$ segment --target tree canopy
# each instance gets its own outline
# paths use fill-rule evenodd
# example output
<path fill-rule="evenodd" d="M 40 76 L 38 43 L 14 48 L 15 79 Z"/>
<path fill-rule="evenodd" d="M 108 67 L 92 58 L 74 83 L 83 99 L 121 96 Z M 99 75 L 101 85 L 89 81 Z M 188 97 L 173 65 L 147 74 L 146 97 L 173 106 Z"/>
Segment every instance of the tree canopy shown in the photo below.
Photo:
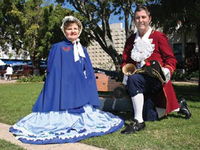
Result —
<path fill-rule="evenodd" d="M 13 50 L 15 50 L 18 54 L 22 52 L 30 56 L 34 67 L 39 68 L 39 61 L 46 58 L 49 50 L 52 43 L 60 41 L 64 37 L 62 32 L 60 30 L 61 21 L 64 16 L 72 13 L 71 11 L 58 5 L 54 6 L 53 4 L 44 6 L 44 0 L 1 0 L 0 3 L 1 10 L 0 15 L 1 25 L 0 29 L 1 35 L 0 33 L 1 42 L 0 44 L 3 50 L 6 51 L 8 50 L 8 45 L 11 45 Z"/>
<path fill-rule="evenodd" d="M 155 3 L 150 5 L 151 12 L 154 19 L 153 20 L 153 24 L 158 27 L 163 27 L 164 32 L 173 34 L 174 33 L 179 33 L 180 37 L 182 34 L 184 38 L 183 45 L 183 49 L 185 50 L 186 45 L 186 41 L 190 38 L 189 36 L 192 30 L 196 34 L 191 36 L 196 36 L 198 48 L 198 56 L 194 56 L 198 59 L 198 64 L 194 64 L 199 67 L 199 88 L 200 86 L 200 50 L 199 52 L 200 44 L 200 1 L 196 0 L 189 0 L 191 1 L 185 0 L 180 0 L 182 1 L 176 0 L 157 0 Z"/>
<path fill-rule="evenodd" d="M 54 3 L 48 4 L 49 0 L 0 0 L 0 45 L 5 52 L 9 43 L 17 53 L 24 52 L 30 56 L 35 66 L 37 66 L 39 60 L 46 58 L 51 44 L 61 40 L 64 36 L 60 30 L 61 21 L 64 16 L 69 15 L 74 15 L 82 21 L 84 28 L 83 32 L 81 35 L 81 40 L 84 45 L 87 45 L 91 39 L 96 40 L 102 48 L 112 59 L 116 67 L 116 71 L 120 71 L 121 57 L 117 52 L 114 43 L 111 32 L 110 24 L 109 23 L 112 15 L 117 15 L 119 19 L 124 21 L 126 36 L 127 38 L 132 31 L 131 27 L 134 22 L 132 20 L 136 4 L 143 4 L 148 5 L 151 10 L 153 18 L 152 24 L 156 27 L 163 27 L 164 32 L 168 33 L 181 32 L 186 34 L 192 30 L 196 30 L 196 35 L 199 47 L 200 47 L 200 2 L 197 0 L 184 0 L 180 1 L 176 0 L 89 0 L 50 0 Z M 71 8 L 72 5 L 74 9 Z"/>
<path fill-rule="evenodd" d="M 84 17 L 83 24 L 85 25 L 85 29 L 89 32 L 87 32 L 90 37 L 98 42 L 102 49 L 112 58 L 113 62 L 115 65 L 116 71 L 121 71 L 120 67 L 121 61 L 121 55 L 117 53 L 117 51 L 114 44 L 111 32 L 112 32 L 110 26 L 109 22 L 112 14 L 117 15 L 124 13 L 124 16 L 119 16 L 119 19 L 125 18 L 125 24 L 126 36 L 128 37 L 130 32 L 131 26 L 129 25 L 133 22 L 128 20 L 132 19 L 132 17 L 133 13 L 133 7 L 134 9 L 136 3 L 144 3 L 148 1 L 146 0 L 115 0 L 89 0 L 91 1 L 85 0 L 57 0 L 57 2 L 62 3 L 66 2 L 72 5 L 75 9 L 78 12 Z"/>

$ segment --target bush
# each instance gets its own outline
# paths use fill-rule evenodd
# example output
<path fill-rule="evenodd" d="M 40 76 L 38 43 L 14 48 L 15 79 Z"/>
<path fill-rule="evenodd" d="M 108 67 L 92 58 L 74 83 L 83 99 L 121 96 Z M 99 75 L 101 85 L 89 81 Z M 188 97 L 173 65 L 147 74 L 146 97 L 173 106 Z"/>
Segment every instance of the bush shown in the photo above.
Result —
<path fill-rule="evenodd" d="M 199 73 L 197 72 L 199 71 L 194 72 L 190 72 L 188 71 L 184 72 L 180 70 L 176 70 L 173 75 L 172 78 L 172 80 L 179 81 L 187 81 L 191 79 L 192 78 L 197 78 Z"/>
<path fill-rule="evenodd" d="M 24 77 L 19 79 L 18 82 L 43 82 L 44 80 L 44 75 L 40 76 L 32 75 L 34 76 Z"/>

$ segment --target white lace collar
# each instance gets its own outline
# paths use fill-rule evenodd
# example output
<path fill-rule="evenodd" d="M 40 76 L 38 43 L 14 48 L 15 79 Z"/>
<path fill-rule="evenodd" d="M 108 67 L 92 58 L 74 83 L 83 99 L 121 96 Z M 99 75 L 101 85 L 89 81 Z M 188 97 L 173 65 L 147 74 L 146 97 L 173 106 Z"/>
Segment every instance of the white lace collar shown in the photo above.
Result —
<path fill-rule="evenodd" d="M 154 50 L 155 46 L 156 45 L 152 44 L 153 39 L 149 39 L 149 37 L 152 31 L 152 28 L 149 27 L 148 31 L 146 32 L 142 38 L 140 37 L 138 32 L 136 33 L 135 44 L 134 43 L 133 48 L 131 52 L 131 57 L 134 61 L 138 62 L 138 66 L 139 68 L 143 66 L 145 63 L 145 58 L 146 60 L 149 56 L 150 57 Z"/>

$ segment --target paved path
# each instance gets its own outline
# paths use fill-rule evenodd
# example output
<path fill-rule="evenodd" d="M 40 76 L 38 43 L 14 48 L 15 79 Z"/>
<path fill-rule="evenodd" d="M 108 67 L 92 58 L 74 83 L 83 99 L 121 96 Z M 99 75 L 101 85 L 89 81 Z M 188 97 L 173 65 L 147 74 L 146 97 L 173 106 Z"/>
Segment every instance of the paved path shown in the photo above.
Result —
<path fill-rule="evenodd" d="M 172 83 L 180 85 L 198 85 L 198 81 L 173 81 Z"/>
<path fill-rule="evenodd" d="M 7 84 L 12 83 L 16 83 L 17 80 L 10 80 L 12 81 L 0 79 L 0 84 Z"/>
<path fill-rule="evenodd" d="M 0 139 L 2 139 L 10 142 L 14 144 L 24 148 L 28 150 L 106 150 L 104 149 L 103 149 L 88 145 L 80 143 L 73 143 L 57 144 L 53 144 L 41 145 L 25 144 L 16 139 L 15 138 L 9 131 L 9 127 L 11 126 L 6 124 L 0 123 Z"/>
<path fill-rule="evenodd" d="M 193 80 L 195 81 L 172 81 L 172 83 L 179 84 L 187 84 L 198 85 L 198 80 Z M 7 84 L 12 83 L 16 83 L 17 80 L 13 80 L 9 81 L 1 79 L 0 80 L 0 84 Z"/>

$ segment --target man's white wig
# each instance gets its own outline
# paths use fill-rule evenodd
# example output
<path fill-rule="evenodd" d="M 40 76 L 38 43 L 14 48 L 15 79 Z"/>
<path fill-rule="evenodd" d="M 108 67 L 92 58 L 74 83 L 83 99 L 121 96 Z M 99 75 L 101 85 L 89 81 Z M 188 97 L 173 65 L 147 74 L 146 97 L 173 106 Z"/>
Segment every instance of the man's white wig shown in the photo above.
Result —
<path fill-rule="evenodd" d="M 82 25 L 81 21 L 75 17 L 73 16 L 65 16 L 62 21 L 61 29 L 65 36 L 65 34 L 64 27 L 66 22 L 73 22 L 77 23 L 78 26 L 80 31 L 79 32 L 79 36 L 81 34 L 83 26 Z"/>

